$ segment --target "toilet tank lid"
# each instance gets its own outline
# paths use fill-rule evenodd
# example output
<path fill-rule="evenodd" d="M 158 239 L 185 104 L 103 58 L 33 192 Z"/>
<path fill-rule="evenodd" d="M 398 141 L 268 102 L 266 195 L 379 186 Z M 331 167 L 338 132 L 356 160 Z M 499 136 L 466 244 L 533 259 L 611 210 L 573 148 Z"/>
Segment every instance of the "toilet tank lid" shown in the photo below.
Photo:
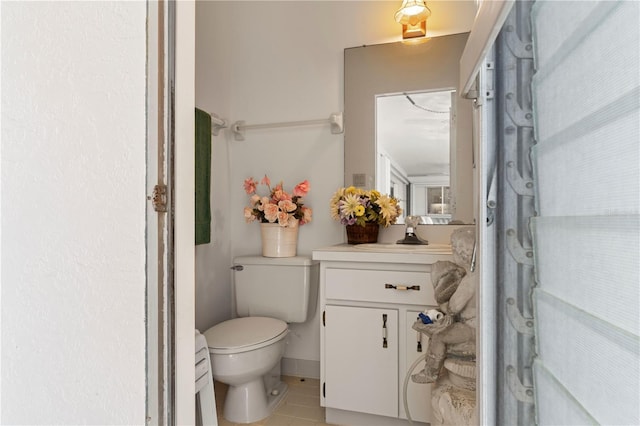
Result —
<path fill-rule="evenodd" d="M 287 330 L 287 323 L 281 320 L 267 317 L 243 317 L 225 321 L 214 326 L 207 330 L 204 335 L 210 348 L 219 349 L 241 348 L 258 344 L 272 339 L 278 336 Z"/>
<path fill-rule="evenodd" d="M 261 256 L 240 256 L 234 258 L 234 265 L 261 265 L 294 266 L 306 266 L 318 263 L 318 261 L 312 260 L 310 256 L 297 256 L 291 257 L 273 258 Z"/>

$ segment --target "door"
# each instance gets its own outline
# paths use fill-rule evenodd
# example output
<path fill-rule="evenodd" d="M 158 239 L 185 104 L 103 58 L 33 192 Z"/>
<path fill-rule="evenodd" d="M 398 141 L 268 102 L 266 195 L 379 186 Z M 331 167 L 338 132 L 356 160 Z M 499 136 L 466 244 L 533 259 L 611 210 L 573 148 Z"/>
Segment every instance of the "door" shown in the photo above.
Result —
<path fill-rule="evenodd" d="M 407 374 L 414 374 L 419 373 L 424 366 L 424 361 L 417 360 L 423 360 L 428 348 L 429 340 L 428 336 L 413 330 L 412 326 L 418 317 L 419 311 L 408 311 L 406 314 L 406 326 L 405 369 L 400 372 L 400 379 L 403 386 L 401 389 L 400 400 L 402 403 L 400 410 L 401 414 L 400 418 L 407 418 L 404 407 L 404 383 Z M 430 423 L 432 418 L 431 397 L 431 384 L 423 384 L 415 383 L 409 378 L 407 385 L 406 395 L 409 412 L 412 421 L 416 421 Z M 412 372 L 409 371 L 416 362 L 418 363 Z"/>
<path fill-rule="evenodd" d="M 556 2 L 536 1 L 530 11 L 536 73 L 531 85 L 536 143 L 532 153 L 538 214 L 531 221 L 535 266 L 536 286 L 533 291 L 536 351 L 532 369 L 537 423 L 541 425 L 572 424 L 640 424 L 640 323 L 638 312 L 640 269 L 640 101 L 640 4 L 636 2 L 577 2 L 569 10 Z M 597 393 L 590 388 L 597 383 Z"/>
<path fill-rule="evenodd" d="M 325 372 L 324 383 L 325 403 L 327 407 L 393 417 L 398 417 L 398 314 L 397 310 L 327 305 L 325 317 Z"/>

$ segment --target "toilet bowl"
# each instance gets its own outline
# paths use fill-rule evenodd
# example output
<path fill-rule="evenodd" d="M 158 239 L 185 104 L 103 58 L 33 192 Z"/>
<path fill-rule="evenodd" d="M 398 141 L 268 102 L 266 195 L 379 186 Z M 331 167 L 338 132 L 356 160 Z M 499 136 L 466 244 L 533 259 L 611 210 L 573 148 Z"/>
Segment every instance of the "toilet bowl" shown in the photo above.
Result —
<path fill-rule="evenodd" d="M 224 416 L 229 422 L 250 423 L 266 418 L 287 392 L 287 385 L 280 381 L 279 376 L 280 361 L 284 353 L 286 337 L 289 331 L 286 322 L 273 318 L 263 317 L 245 317 L 225 321 L 207 330 L 205 335 L 209 348 L 214 379 L 229 385 L 224 405 Z"/>
<path fill-rule="evenodd" d="M 284 354 L 288 323 L 304 323 L 313 317 L 317 301 L 319 274 L 319 264 L 306 255 L 284 258 L 268 258 L 261 256 L 241 256 L 234 259 L 233 289 L 235 296 L 235 310 L 238 317 L 215 325 L 204 333 L 209 348 L 213 379 L 229 385 L 224 405 L 223 416 L 232 423 L 252 423 L 268 417 L 287 392 L 287 386 L 280 379 L 280 362 Z"/>

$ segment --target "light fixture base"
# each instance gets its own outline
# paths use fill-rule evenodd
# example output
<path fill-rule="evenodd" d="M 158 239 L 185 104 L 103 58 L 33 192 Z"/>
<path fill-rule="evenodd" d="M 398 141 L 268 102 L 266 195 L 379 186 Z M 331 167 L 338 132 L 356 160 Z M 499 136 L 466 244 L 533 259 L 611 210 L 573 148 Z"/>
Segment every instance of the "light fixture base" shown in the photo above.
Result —
<path fill-rule="evenodd" d="M 408 39 L 426 36 L 426 20 L 420 22 L 415 25 L 407 24 L 402 24 L 402 35 L 403 39 Z"/>

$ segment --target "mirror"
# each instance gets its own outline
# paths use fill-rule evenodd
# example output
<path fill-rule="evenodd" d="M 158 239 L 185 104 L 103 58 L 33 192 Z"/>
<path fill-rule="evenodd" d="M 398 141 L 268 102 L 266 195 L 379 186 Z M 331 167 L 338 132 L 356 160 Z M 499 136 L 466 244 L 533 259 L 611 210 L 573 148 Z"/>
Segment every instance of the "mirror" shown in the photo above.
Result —
<path fill-rule="evenodd" d="M 393 193 L 405 203 L 405 214 L 419 215 L 430 216 L 429 209 L 438 209 L 442 218 L 433 223 L 448 223 L 449 219 L 465 223 L 473 223 L 473 160 L 472 137 L 472 101 L 460 98 L 455 92 L 459 76 L 459 62 L 469 33 L 464 33 L 420 40 L 416 43 L 401 42 L 349 48 L 344 51 L 345 83 L 344 91 L 345 125 L 344 141 L 345 157 L 345 184 L 368 188 L 377 188 L 377 181 L 386 181 L 382 160 L 378 158 L 376 114 L 378 101 L 387 97 L 398 96 L 397 101 L 406 93 L 417 104 L 423 105 L 415 100 L 422 94 L 442 92 L 452 98 L 449 144 L 449 160 L 448 181 L 443 174 L 439 180 L 432 176 L 430 181 L 397 183 L 395 187 L 382 192 Z M 407 143 L 408 136 L 400 136 L 406 129 L 388 132 L 397 134 L 389 144 L 400 147 Z M 425 176 L 429 174 L 428 169 L 417 173 Z M 422 159 L 426 164 L 429 159 Z"/>
<path fill-rule="evenodd" d="M 455 106 L 455 90 L 377 95 L 375 112 L 376 168 L 376 180 L 375 187 L 378 191 L 398 197 L 405 216 L 413 215 L 422 219 L 420 223 L 427 224 L 447 224 L 451 219 L 450 200 L 450 138 L 455 134 L 452 130 L 452 110 Z"/>

